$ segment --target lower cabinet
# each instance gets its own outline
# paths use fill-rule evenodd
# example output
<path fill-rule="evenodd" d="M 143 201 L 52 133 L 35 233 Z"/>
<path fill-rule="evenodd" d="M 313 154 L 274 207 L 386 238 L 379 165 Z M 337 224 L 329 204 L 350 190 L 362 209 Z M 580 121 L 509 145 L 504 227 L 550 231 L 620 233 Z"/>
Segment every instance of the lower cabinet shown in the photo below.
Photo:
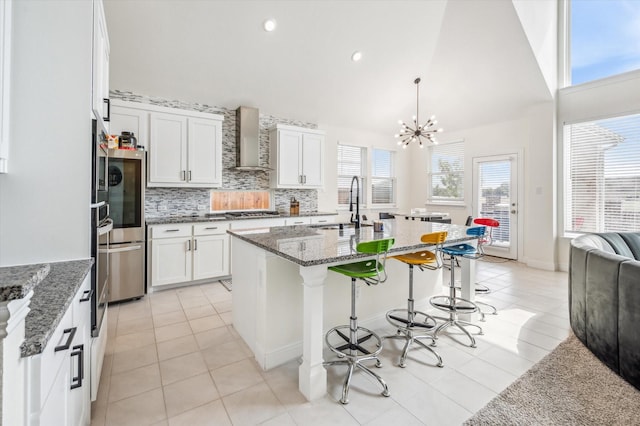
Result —
<path fill-rule="evenodd" d="M 229 276 L 229 237 L 226 232 L 229 228 L 229 222 L 218 223 L 208 222 L 195 224 L 161 225 L 153 225 L 149 227 L 150 242 L 149 246 L 151 263 L 149 267 L 151 286 L 155 287 L 226 276 Z"/>
<path fill-rule="evenodd" d="M 90 409 L 89 350 L 91 341 L 90 328 L 90 276 L 88 276 L 74 298 L 72 304 L 67 310 L 42 353 L 28 358 L 28 385 L 27 390 L 28 424 L 33 426 L 58 425 L 82 426 L 90 424 Z"/>

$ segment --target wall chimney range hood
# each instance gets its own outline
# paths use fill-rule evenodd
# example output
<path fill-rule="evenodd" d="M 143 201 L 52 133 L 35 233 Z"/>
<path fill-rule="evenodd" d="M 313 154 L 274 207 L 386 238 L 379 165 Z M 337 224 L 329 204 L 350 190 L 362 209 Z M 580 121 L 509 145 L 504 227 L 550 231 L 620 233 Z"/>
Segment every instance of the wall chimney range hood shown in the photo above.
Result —
<path fill-rule="evenodd" d="M 236 166 L 233 170 L 244 171 L 270 171 L 270 168 L 260 165 L 259 132 L 259 110 L 255 108 L 241 106 L 236 109 Z"/>

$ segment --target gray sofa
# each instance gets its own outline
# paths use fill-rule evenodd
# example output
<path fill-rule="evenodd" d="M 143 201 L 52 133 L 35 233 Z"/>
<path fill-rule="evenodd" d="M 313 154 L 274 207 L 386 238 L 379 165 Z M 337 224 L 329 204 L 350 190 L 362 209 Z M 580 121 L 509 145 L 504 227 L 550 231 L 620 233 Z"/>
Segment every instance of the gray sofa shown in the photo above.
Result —
<path fill-rule="evenodd" d="M 571 242 L 569 273 L 569 305 L 571 326 L 576 336 L 605 364 L 634 386 L 640 390 L 640 231 L 631 233 L 611 233 L 587 234 L 576 238 Z"/>

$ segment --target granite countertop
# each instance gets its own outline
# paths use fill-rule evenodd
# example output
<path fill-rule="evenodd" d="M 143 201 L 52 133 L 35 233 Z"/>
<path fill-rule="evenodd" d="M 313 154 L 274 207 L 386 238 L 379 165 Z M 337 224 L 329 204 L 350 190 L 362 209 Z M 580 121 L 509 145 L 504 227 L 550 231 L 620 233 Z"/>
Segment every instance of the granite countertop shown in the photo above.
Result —
<path fill-rule="evenodd" d="M 433 246 L 420 242 L 420 235 L 440 231 L 447 231 L 448 235 L 445 244 L 453 244 L 464 241 L 469 241 L 476 238 L 466 234 L 467 227 L 463 226 L 429 222 L 397 220 L 382 220 L 384 228 L 383 232 L 374 232 L 372 226 L 364 226 L 358 230 L 347 226 L 339 230 L 337 224 L 311 225 L 303 225 L 227 231 L 231 235 L 303 266 L 310 266 L 370 257 L 369 255 L 356 252 L 356 243 L 387 238 L 395 238 L 395 243 L 388 253 L 413 251 L 424 249 Z"/>
<path fill-rule="evenodd" d="M 93 259 L 84 259 L 71 261 L 50 263 L 50 270 L 46 278 L 36 286 L 29 306 L 30 310 L 25 320 L 25 340 L 20 348 L 22 357 L 32 356 L 42 352 L 72 301 L 74 297 L 93 265 Z"/>
<path fill-rule="evenodd" d="M 179 216 L 156 218 L 151 218 L 146 220 L 146 225 L 173 224 L 188 223 L 211 222 L 243 220 L 270 219 L 297 217 L 327 216 L 332 215 L 337 215 L 337 212 L 302 211 L 299 215 L 292 216 L 288 213 L 281 213 L 277 216 L 253 217 L 241 217 L 233 216 L 222 213 L 212 217 L 200 216 Z"/>
<path fill-rule="evenodd" d="M 24 265 L 5 267 L 0 268 L 0 303 L 23 298 L 42 281 L 46 278 L 50 271 L 50 264 L 33 264 L 31 265 Z"/>

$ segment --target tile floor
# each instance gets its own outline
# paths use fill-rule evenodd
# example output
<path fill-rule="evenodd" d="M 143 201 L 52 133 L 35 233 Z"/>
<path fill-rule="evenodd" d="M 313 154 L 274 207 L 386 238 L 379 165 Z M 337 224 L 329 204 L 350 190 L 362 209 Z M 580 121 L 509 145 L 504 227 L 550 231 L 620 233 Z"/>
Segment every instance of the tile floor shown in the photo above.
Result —
<path fill-rule="evenodd" d="M 470 348 L 454 341 L 459 335 L 444 335 L 438 341 L 437 349 L 443 358 L 445 367 L 435 367 L 434 358 L 423 349 L 410 352 L 405 369 L 396 366 L 402 341 L 387 339 L 382 356 L 383 368 L 378 371 L 388 383 L 391 397 L 379 396 L 377 386 L 361 373 L 354 374 L 349 404 L 344 406 L 336 402 L 340 398 L 344 367 L 328 368 L 328 394 L 318 401 L 307 402 L 297 389 L 297 360 L 267 372 L 261 371 L 248 348 L 233 329 L 231 317 L 231 295 L 219 282 L 153 293 L 137 301 L 110 306 L 108 325 L 109 341 L 103 369 L 98 399 L 92 405 L 92 425 L 328 425 L 459 425 L 554 348 L 569 335 L 566 273 L 535 270 L 515 262 L 486 257 L 478 262 L 477 279 L 492 288 L 492 293 L 479 299 L 498 306 L 499 316 L 487 316 L 483 336 L 477 336 L 478 348 Z M 390 327 L 376 331 L 386 335 L 395 331 Z"/>

